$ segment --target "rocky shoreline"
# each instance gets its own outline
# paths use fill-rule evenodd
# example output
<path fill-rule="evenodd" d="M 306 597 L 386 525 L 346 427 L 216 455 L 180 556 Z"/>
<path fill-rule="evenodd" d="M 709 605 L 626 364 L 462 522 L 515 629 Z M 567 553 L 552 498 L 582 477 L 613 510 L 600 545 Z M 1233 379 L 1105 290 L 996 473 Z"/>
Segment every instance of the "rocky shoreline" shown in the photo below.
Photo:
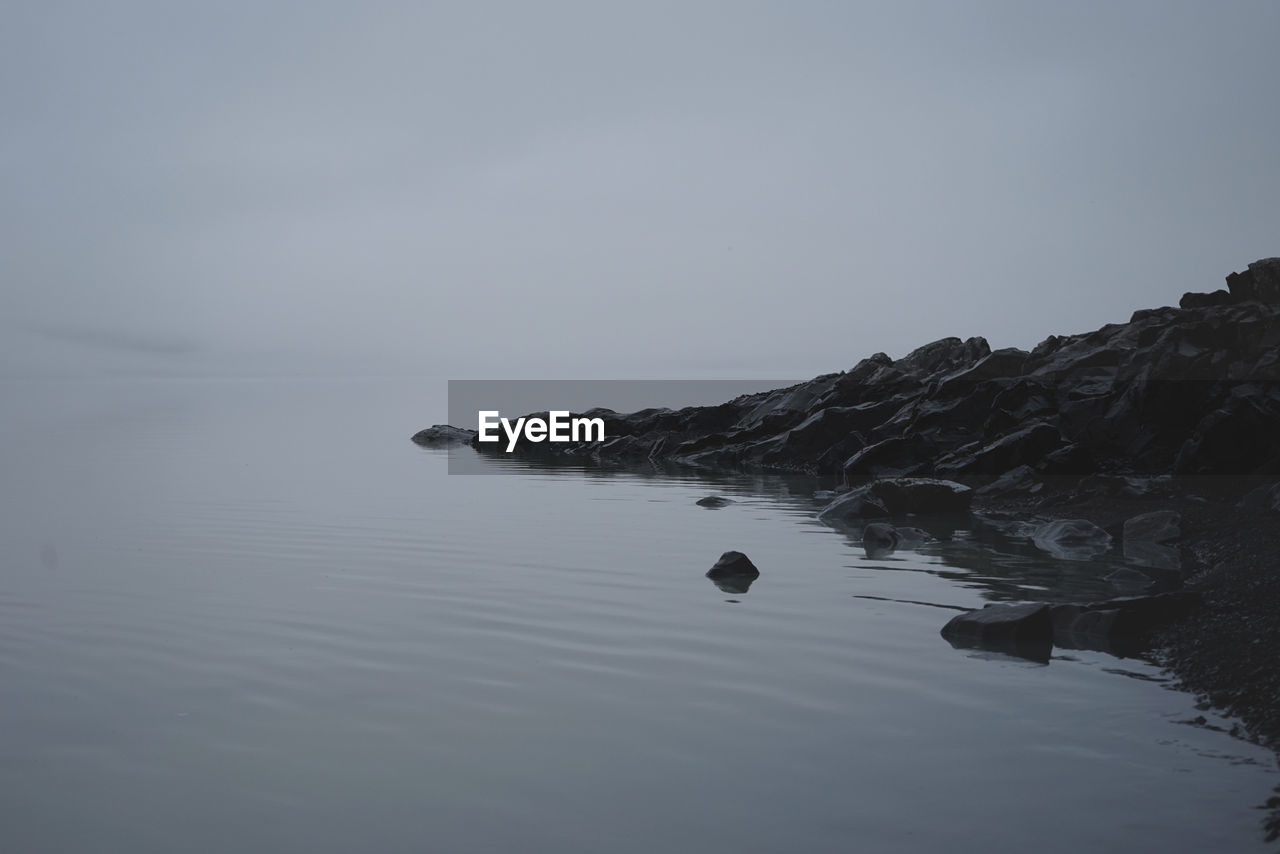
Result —
<path fill-rule="evenodd" d="M 1079 520 L 1069 534 L 1087 537 L 1092 527 L 1128 544 L 1124 523 L 1146 513 L 1176 513 L 1180 530 L 1151 540 L 1147 562 L 1136 560 L 1170 599 L 1160 606 L 1109 603 L 1023 614 L 1035 643 L 1058 644 L 1087 628 L 1096 642 L 1141 635 L 1187 689 L 1239 717 L 1250 737 L 1280 750 L 1280 445 L 1280 259 L 1271 257 L 1227 277 L 1227 290 L 1185 294 L 1177 306 L 1136 311 L 1128 321 L 1081 334 L 1049 337 L 1031 350 L 992 349 L 983 338 L 943 338 L 894 361 L 880 352 L 839 373 L 713 406 L 620 413 L 597 408 L 580 414 L 605 419 L 603 442 L 523 445 L 514 453 L 542 461 L 602 467 L 668 464 L 705 468 L 768 469 L 838 477 L 843 483 L 822 515 L 866 527 L 911 513 L 971 511 L 993 520 Z M 475 441 L 471 431 L 440 426 L 419 433 L 413 441 L 426 445 L 471 443 L 481 453 L 502 453 Z M 961 642 L 1008 641 L 1015 635 L 990 629 L 991 615 L 978 615 L 976 624 L 948 634 Z M 892 484 L 901 483 L 920 503 L 910 506 Z M 892 525 L 872 533 L 893 546 Z M 944 480 L 965 493 L 961 501 L 950 487 L 927 486 Z M 1137 631 L 1127 613 L 1146 613 Z"/>

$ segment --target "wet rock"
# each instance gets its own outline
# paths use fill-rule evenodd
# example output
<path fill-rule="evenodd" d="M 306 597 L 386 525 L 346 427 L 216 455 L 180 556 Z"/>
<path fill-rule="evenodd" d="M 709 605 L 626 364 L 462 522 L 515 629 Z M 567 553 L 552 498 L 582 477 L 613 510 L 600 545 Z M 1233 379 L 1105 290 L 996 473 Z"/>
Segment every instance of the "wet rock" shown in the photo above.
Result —
<path fill-rule="evenodd" d="M 818 520 L 829 523 L 854 522 L 865 519 L 886 517 L 891 514 L 882 501 L 871 494 L 869 484 L 853 489 L 836 498 L 818 513 Z"/>
<path fill-rule="evenodd" d="M 412 436 L 412 441 L 420 446 L 427 447 L 439 448 L 470 444 L 475 436 L 477 431 L 446 425 L 434 425 L 420 431 Z"/>
<path fill-rule="evenodd" d="M 717 562 L 706 574 L 719 588 L 727 592 L 744 593 L 760 574 L 758 570 L 745 554 L 737 551 L 728 551 L 723 553 Z"/>
<path fill-rule="evenodd" d="M 892 478 L 879 480 L 868 485 L 869 496 L 881 503 L 892 515 L 968 513 L 973 497 L 973 490 L 968 486 L 949 480 L 926 478 Z"/>
<path fill-rule="evenodd" d="M 940 632 L 948 639 L 963 639 L 982 644 L 1049 644 L 1053 637 L 1053 624 L 1049 605 L 1041 603 L 1013 605 L 993 605 L 960 614 L 950 620 Z"/>
<path fill-rule="evenodd" d="M 721 496 L 713 495 L 704 497 L 696 501 L 696 505 L 706 508 L 716 509 L 725 507 L 734 503 L 734 500 Z"/>
<path fill-rule="evenodd" d="M 1123 529 L 1123 541 L 1143 541 L 1153 543 L 1161 543 L 1176 539 L 1180 536 L 1181 514 L 1171 510 L 1161 510 L 1134 516 L 1124 522 Z"/>
<path fill-rule="evenodd" d="M 868 555 L 872 557 L 889 554 L 896 550 L 899 544 L 899 537 L 895 528 L 891 525 L 884 523 L 870 523 L 863 529 L 862 544 Z"/>
<path fill-rule="evenodd" d="M 927 531 L 917 527 L 895 527 L 895 532 L 898 538 L 898 548 L 903 549 L 915 549 L 923 545 L 933 539 Z"/>
<path fill-rule="evenodd" d="M 1037 528 L 1032 538 L 1036 547 L 1059 559 L 1072 560 L 1090 560 L 1108 551 L 1112 541 L 1111 535 L 1106 531 L 1092 522 L 1082 519 L 1061 519 L 1049 522 Z"/>

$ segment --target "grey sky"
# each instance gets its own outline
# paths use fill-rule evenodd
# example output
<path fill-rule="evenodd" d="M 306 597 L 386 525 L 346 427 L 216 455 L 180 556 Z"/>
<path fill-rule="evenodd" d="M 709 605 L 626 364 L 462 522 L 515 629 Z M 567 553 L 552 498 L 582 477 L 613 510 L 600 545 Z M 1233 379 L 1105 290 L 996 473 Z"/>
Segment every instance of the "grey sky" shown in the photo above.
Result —
<path fill-rule="evenodd" d="M 7 3 L 0 58 L 0 375 L 76 373 L 418 373 L 452 377 L 799 377 L 842 368 L 879 349 L 895 355 L 940 336 L 984 334 L 994 346 L 1030 346 L 1049 333 L 1083 331 L 1204 288 L 1256 258 L 1280 253 L 1280 112 L 1273 107 L 1280 73 L 1278 2 L 613 3 L 70 3 Z"/>

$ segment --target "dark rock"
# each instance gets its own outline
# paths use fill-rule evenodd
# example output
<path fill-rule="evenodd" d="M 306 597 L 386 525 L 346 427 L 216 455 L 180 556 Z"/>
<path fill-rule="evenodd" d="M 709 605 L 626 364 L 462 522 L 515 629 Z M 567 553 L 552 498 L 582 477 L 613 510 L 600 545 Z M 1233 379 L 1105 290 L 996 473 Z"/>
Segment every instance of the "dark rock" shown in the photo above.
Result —
<path fill-rule="evenodd" d="M 1184 309 L 1193 309 L 1225 305 L 1231 304 L 1236 301 L 1236 297 L 1226 290 L 1219 289 L 1210 293 L 1202 293 L 1188 292 L 1181 297 L 1179 305 Z"/>
<path fill-rule="evenodd" d="M 736 551 L 728 551 L 723 553 L 716 563 L 706 574 L 708 578 L 716 580 L 749 578 L 753 580 L 760 575 L 759 571 L 744 553 Z"/>
<path fill-rule="evenodd" d="M 707 496 L 696 501 L 697 505 L 707 508 L 718 509 L 733 504 L 733 500 L 725 497 L 712 495 L 713 496 Z"/>
<path fill-rule="evenodd" d="M 1254 300 L 1265 303 L 1275 304 L 1280 303 L 1280 256 L 1256 261 L 1248 265 L 1247 271 L 1229 274 L 1226 279 L 1231 295 L 1239 300 Z"/>
<path fill-rule="evenodd" d="M 1022 465 L 1007 472 L 996 480 L 977 489 L 975 494 L 996 496 L 1035 491 L 1040 484 L 1035 472 L 1030 466 Z"/>
<path fill-rule="evenodd" d="M 1033 465 L 1039 463 L 1048 454 L 1062 446 L 1063 439 L 1057 427 L 1040 421 L 975 449 L 962 448 L 936 466 L 936 472 L 941 475 L 976 474 L 999 474 L 1021 465 Z"/>
<path fill-rule="evenodd" d="M 897 531 L 893 526 L 885 523 L 870 523 L 863 529 L 862 544 L 867 553 L 871 557 L 886 555 L 897 549 L 900 541 Z"/>
<path fill-rule="evenodd" d="M 1125 521 L 1123 528 L 1123 537 L 1124 541 L 1144 541 L 1154 543 L 1160 543 L 1179 538 L 1181 517 L 1179 513 L 1171 510 L 1151 512 L 1135 516 Z"/>
<path fill-rule="evenodd" d="M 972 502 L 973 490 L 969 487 L 953 481 L 927 478 L 893 478 L 874 481 L 868 487 L 869 495 L 878 501 L 893 515 L 967 513 Z"/>
<path fill-rule="evenodd" d="M 1247 493 L 1239 502 L 1239 506 L 1243 509 L 1276 511 L 1280 511 L 1280 483 L 1276 483 L 1258 487 Z"/>
<path fill-rule="evenodd" d="M 1088 520 L 1080 519 L 1062 519 L 1049 522 L 1037 528 L 1032 537 L 1035 546 L 1057 558 L 1068 560 L 1090 560 L 1109 550 L 1112 538 L 1108 532 Z"/>
<path fill-rule="evenodd" d="M 949 638 L 962 638 L 989 643 L 1034 642 L 1050 643 L 1053 637 L 1053 624 L 1049 605 L 1041 603 L 1013 605 L 991 605 L 981 609 L 964 612 L 951 619 L 941 630 L 943 636 Z"/>
<path fill-rule="evenodd" d="M 871 494 L 870 485 L 865 485 L 850 490 L 834 500 L 818 513 L 819 520 L 830 523 L 857 521 L 865 519 L 886 517 L 890 515 L 889 510 L 881 500 Z"/>
<path fill-rule="evenodd" d="M 412 441 L 420 446 L 438 448 L 470 444 L 476 435 L 476 431 L 447 425 L 435 425 L 422 430 L 412 436 Z"/>

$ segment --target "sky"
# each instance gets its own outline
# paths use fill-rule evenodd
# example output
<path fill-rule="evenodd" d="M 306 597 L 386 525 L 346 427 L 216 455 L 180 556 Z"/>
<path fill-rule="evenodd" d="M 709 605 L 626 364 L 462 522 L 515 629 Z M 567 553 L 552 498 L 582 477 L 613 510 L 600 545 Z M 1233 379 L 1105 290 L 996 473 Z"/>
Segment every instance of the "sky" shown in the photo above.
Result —
<path fill-rule="evenodd" d="M 984 335 L 993 347 L 1029 347 L 1050 334 L 1082 332 L 1223 284 L 1224 275 L 1280 251 L 1280 112 L 1274 108 L 1280 73 L 1280 3 L 1260 2 L 720 2 L 354 3 L 11 0 L 0 33 L 0 376 L 420 375 L 453 378 L 799 378 L 847 368 L 877 350 L 895 357 L 942 336 Z"/>

